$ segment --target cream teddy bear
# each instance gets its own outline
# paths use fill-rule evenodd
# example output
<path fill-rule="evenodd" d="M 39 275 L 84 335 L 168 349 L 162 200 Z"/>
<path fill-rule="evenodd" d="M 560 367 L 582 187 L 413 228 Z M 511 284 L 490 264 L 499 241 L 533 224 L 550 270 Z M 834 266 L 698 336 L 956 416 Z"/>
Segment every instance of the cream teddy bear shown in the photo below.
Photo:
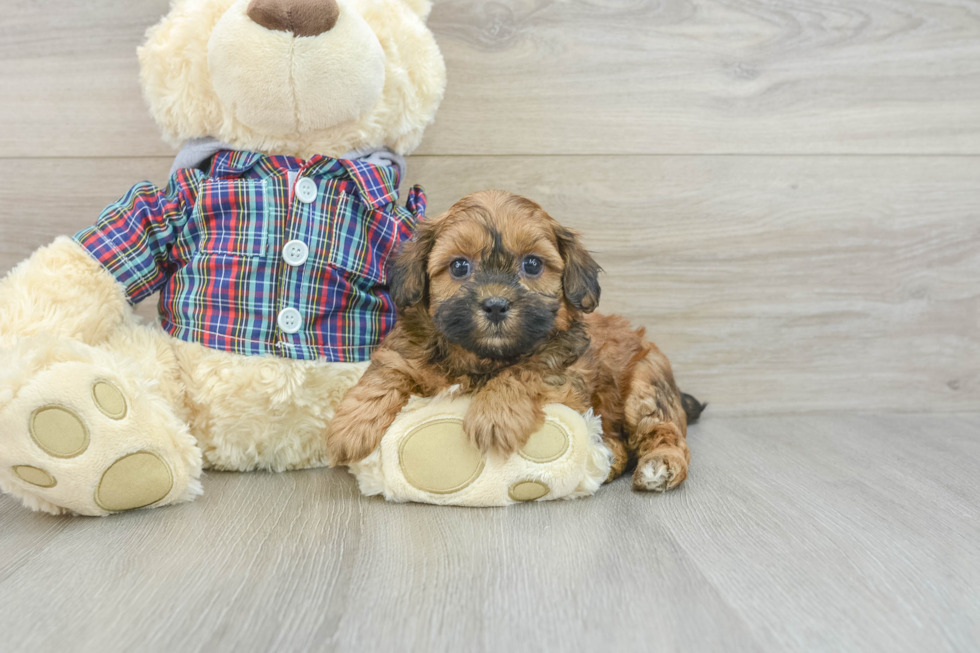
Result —
<path fill-rule="evenodd" d="M 99 515 L 190 500 L 201 493 L 201 469 L 278 471 L 329 465 L 324 439 L 335 406 L 366 368 L 368 358 L 396 316 L 386 285 L 386 261 L 424 215 L 425 197 L 418 186 L 408 191 L 404 207 L 396 203 L 405 155 L 418 145 L 445 92 L 445 66 L 426 21 L 429 0 L 175 0 L 168 15 L 149 31 L 139 54 L 144 95 L 167 141 L 181 149 L 166 189 L 141 182 L 103 212 L 94 226 L 38 250 L 0 282 L 0 488 L 37 511 Z M 533 442 L 550 452 L 546 461 L 524 451 L 523 462 L 474 460 L 458 427 L 448 433 L 431 419 L 436 413 L 449 420 L 465 408 L 465 401 L 416 401 L 386 436 L 381 449 L 358 467 L 362 489 L 394 499 L 484 505 L 591 493 L 609 470 L 593 423 L 553 407 L 549 426 Z M 141 325 L 130 306 L 159 291 L 160 325 Z M 466 492 L 454 479 L 461 474 L 471 477 Z"/>

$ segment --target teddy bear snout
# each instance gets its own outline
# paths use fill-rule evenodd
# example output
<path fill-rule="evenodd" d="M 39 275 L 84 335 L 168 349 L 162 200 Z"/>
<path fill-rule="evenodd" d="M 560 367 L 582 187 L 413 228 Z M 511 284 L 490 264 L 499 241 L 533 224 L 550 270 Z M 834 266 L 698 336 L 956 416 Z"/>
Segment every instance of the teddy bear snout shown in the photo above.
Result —
<path fill-rule="evenodd" d="M 340 9 L 336 0 L 251 0 L 246 13 L 252 21 L 270 30 L 292 32 L 296 37 L 316 36 L 332 29 L 338 20 Z"/>

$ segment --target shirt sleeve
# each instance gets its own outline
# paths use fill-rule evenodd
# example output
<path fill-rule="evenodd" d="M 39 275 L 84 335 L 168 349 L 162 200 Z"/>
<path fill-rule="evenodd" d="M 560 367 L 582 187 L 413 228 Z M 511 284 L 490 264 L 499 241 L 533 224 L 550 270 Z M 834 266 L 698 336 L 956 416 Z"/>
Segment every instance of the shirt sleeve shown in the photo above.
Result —
<path fill-rule="evenodd" d="M 142 182 L 133 187 L 124 197 L 104 209 L 96 224 L 77 233 L 73 238 L 125 287 L 130 302 L 135 304 L 160 289 L 176 269 L 171 251 L 193 211 L 199 187 L 205 176 L 202 171 L 195 169 L 180 169 L 171 178 L 164 191 L 148 182 Z"/>

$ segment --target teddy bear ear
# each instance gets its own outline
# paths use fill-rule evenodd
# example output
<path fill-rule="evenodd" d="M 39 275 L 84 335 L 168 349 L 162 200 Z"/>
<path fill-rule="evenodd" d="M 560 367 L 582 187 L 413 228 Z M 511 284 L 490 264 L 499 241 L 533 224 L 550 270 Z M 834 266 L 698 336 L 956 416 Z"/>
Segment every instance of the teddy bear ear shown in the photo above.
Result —
<path fill-rule="evenodd" d="M 140 79 L 144 98 L 166 141 L 175 146 L 190 138 L 208 136 L 220 112 L 210 81 L 207 56 L 209 38 L 214 26 L 235 0 L 173 0 L 170 11 L 158 23 L 147 30 L 145 41 L 137 50 L 140 63 Z"/>
<path fill-rule="evenodd" d="M 423 21 L 427 20 L 432 7 L 432 0 L 404 0 L 407 5 L 417 14 L 418 14 Z"/>

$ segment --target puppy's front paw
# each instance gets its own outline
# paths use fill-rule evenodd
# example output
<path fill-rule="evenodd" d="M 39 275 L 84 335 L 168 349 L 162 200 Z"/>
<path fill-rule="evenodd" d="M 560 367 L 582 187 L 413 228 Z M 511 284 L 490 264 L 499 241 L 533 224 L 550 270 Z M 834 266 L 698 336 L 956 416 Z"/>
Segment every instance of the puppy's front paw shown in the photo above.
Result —
<path fill-rule="evenodd" d="M 463 427 L 470 440 L 483 452 L 495 449 L 505 454 L 512 454 L 526 444 L 530 436 L 542 426 L 544 421 L 544 414 L 541 408 L 536 406 L 529 400 L 522 402 L 513 402 L 495 401 L 492 396 L 476 394 L 464 418 Z"/>
<path fill-rule="evenodd" d="M 376 449 L 380 442 L 384 431 L 379 428 L 376 421 L 360 418 L 352 414 L 338 414 L 330 424 L 327 439 L 327 446 L 332 465 L 348 465 L 366 457 Z"/>

